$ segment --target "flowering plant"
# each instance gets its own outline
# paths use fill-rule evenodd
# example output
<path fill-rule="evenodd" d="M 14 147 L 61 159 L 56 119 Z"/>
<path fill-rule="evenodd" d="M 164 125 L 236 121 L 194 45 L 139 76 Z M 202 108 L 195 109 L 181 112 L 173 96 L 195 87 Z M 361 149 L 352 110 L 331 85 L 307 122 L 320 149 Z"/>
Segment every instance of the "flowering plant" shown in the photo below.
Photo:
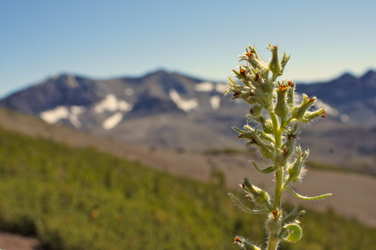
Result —
<path fill-rule="evenodd" d="M 289 187 L 289 183 L 301 180 L 306 171 L 303 165 L 309 154 L 307 149 L 304 153 L 301 148 L 296 146 L 295 142 L 299 134 L 298 123 L 306 124 L 319 117 L 326 117 L 324 109 L 309 111 L 316 101 L 316 97 L 309 97 L 304 94 L 301 102 L 297 103 L 295 96 L 295 90 L 296 86 L 294 82 L 286 80 L 276 81 L 281 76 L 290 57 L 284 53 L 282 60 L 279 60 L 278 47 L 269 44 L 268 48 L 272 54 L 272 58 L 268 65 L 263 61 L 258 54 L 255 48 L 249 45 L 244 54 L 239 56 L 240 61 L 246 61 L 246 65 L 241 65 L 238 70 L 233 70 L 235 79 L 229 78 L 229 88 L 224 93 L 233 95 L 232 99 L 243 99 L 247 105 L 251 105 L 250 112 L 247 116 L 249 118 L 243 129 L 234 128 L 239 134 L 238 139 L 246 139 L 246 148 L 253 147 L 258 149 L 264 159 L 272 161 L 272 166 L 261 170 L 254 161 L 252 164 L 257 171 L 263 174 L 275 173 L 275 189 L 272 197 L 264 190 L 252 184 L 248 178 L 244 178 L 244 182 L 240 185 L 251 204 L 251 208 L 244 205 L 237 197 L 230 193 L 229 195 L 235 205 L 245 212 L 251 214 L 267 214 L 266 227 L 268 237 L 265 249 L 274 250 L 278 248 L 278 244 L 282 241 L 294 243 L 300 240 L 302 236 L 302 230 L 298 219 L 304 215 L 304 210 L 299 211 L 298 206 L 290 212 L 285 211 L 281 205 L 283 192 L 287 190 L 298 198 L 306 200 L 316 200 L 328 197 L 330 193 L 314 197 L 309 197 L 301 195 Z M 261 250 L 262 248 L 251 243 L 243 237 L 235 236 L 235 243 L 243 250 Z M 252 127 L 247 123 L 253 120 L 257 125 Z"/>

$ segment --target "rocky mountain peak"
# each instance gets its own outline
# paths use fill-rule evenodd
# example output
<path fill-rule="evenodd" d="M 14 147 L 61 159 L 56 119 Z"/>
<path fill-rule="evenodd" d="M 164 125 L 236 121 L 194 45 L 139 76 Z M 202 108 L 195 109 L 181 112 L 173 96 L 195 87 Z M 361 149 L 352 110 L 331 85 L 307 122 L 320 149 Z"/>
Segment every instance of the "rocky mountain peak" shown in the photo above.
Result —
<path fill-rule="evenodd" d="M 335 81 L 340 82 L 342 83 L 340 84 L 342 84 L 353 81 L 357 78 L 355 76 L 347 72 L 345 73 L 335 80 Z"/>
<path fill-rule="evenodd" d="M 362 82 L 364 82 L 366 85 L 375 87 L 376 89 L 376 71 L 372 70 L 370 70 L 364 74 L 361 78 Z"/>
<path fill-rule="evenodd" d="M 245 107 L 234 102 L 230 102 L 228 97 L 224 97 L 223 91 L 227 88 L 227 84 L 208 81 L 178 73 L 171 73 L 164 70 L 159 70 L 140 77 L 128 77 L 104 80 L 97 80 L 75 75 L 65 74 L 50 78 L 36 85 L 16 93 L 0 101 L 0 106 L 39 116 L 48 123 L 61 123 L 88 131 L 95 131 L 100 134 L 116 134 L 117 129 L 124 128 L 136 121 L 144 120 L 153 125 L 154 118 L 161 116 L 168 117 L 165 121 L 171 122 L 178 117 L 183 124 L 190 124 L 192 129 L 211 123 L 217 130 L 221 130 L 218 121 L 223 125 L 224 130 L 232 126 L 234 121 L 243 121 L 244 117 L 236 114 L 243 114 Z M 332 81 L 312 84 L 298 84 L 297 92 L 319 97 L 321 107 L 328 109 L 328 115 L 332 114 L 340 121 L 341 114 L 348 117 L 343 121 L 361 121 L 361 123 L 374 123 L 376 119 L 376 94 L 375 90 L 376 82 L 375 71 L 369 71 L 363 77 L 357 78 L 348 73 Z M 232 133 L 231 131 L 223 130 L 225 134 Z"/>

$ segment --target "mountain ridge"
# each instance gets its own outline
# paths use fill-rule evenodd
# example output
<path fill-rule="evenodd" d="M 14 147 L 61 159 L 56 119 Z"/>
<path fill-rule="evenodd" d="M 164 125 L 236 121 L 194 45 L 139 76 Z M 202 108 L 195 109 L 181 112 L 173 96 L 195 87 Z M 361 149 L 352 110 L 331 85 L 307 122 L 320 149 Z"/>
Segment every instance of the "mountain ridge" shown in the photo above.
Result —
<path fill-rule="evenodd" d="M 38 84 L 0 100 L 0 106 L 37 116 L 47 123 L 72 127 L 99 136 L 112 138 L 120 142 L 133 143 L 151 147 L 174 148 L 197 151 L 224 148 L 243 148 L 242 142 L 236 140 L 236 133 L 230 128 L 236 126 L 241 127 L 247 121 L 245 116 L 249 111 L 249 107 L 236 101 L 229 101 L 230 97 L 223 95 L 223 91 L 227 88 L 227 84 L 209 81 L 181 74 L 159 70 L 140 77 L 124 77 L 100 80 L 71 75 L 62 75 L 47 79 Z M 345 74 L 331 81 L 311 84 L 297 84 L 297 92 L 319 97 L 315 108 L 324 108 L 328 114 L 325 120 L 312 127 L 301 127 L 308 134 L 300 141 L 303 145 L 319 152 L 320 157 L 312 160 L 325 160 L 331 164 L 349 166 L 354 163 L 364 166 L 376 165 L 372 154 L 376 139 L 372 129 L 376 123 L 376 71 L 369 71 L 361 77 L 355 77 L 349 74 Z M 369 146 L 370 150 L 364 150 L 364 144 Z M 343 141 L 344 136 L 349 141 Z M 321 145 L 324 140 L 326 145 Z"/>
<path fill-rule="evenodd" d="M 169 107 L 173 113 L 179 109 L 186 112 L 199 108 L 195 100 L 202 101 L 203 98 L 209 99 L 226 89 L 226 85 L 222 83 L 215 83 L 175 72 L 170 73 L 164 70 L 158 70 L 138 77 L 122 77 L 101 80 L 75 75 L 64 74 L 48 78 L 40 83 L 12 94 L 0 100 L 0 105 L 7 108 L 40 116 L 42 112 L 53 109 L 59 106 L 81 106 L 87 109 L 111 95 L 118 99 L 122 99 L 137 109 L 130 112 L 133 116 L 139 110 L 145 112 L 145 108 L 151 105 L 160 106 L 162 113 L 168 112 Z M 356 77 L 347 72 L 337 78 L 327 82 L 318 82 L 310 84 L 297 84 L 297 92 L 316 96 L 326 104 L 336 106 L 335 109 L 342 108 L 342 104 L 356 102 L 360 103 L 363 109 L 373 112 L 376 108 L 376 104 L 374 100 L 376 96 L 376 74 L 375 70 L 370 70 L 360 77 Z M 220 95 L 208 101 L 215 107 L 224 103 Z M 150 114 L 154 114 L 158 109 L 153 107 Z M 347 110 L 340 112 L 347 115 Z M 373 123 L 372 119 L 369 124 Z M 364 123 L 364 119 L 360 122 Z"/>

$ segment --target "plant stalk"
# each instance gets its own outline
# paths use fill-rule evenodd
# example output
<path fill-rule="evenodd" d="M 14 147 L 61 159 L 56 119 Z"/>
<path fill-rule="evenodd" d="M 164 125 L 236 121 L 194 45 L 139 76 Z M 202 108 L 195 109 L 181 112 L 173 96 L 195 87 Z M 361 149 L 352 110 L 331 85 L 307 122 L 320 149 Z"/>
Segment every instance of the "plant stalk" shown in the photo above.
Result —
<path fill-rule="evenodd" d="M 267 250 L 276 250 L 278 246 L 279 240 L 274 239 L 274 237 L 272 236 L 270 237 L 269 238 L 267 248 Z"/>
<path fill-rule="evenodd" d="M 283 171 L 282 166 L 275 166 L 277 167 L 276 174 L 275 189 L 273 201 L 273 211 L 281 210 L 280 208 L 282 195 L 283 191 Z M 275 143 L 275 148 L 276 150 L 280 148 L 282 143 L 282 134 L 284 130 L 283 128 L 280 128 L 278 117 L 274 112 L 269 111 L 269 114 L 271 118 L 273 126 Z M 274 238 L 274 233 L 269 231 L 269 235 L 267 245 L 267 250 L 276 250 L 279 242 L 279 240 Z"/>

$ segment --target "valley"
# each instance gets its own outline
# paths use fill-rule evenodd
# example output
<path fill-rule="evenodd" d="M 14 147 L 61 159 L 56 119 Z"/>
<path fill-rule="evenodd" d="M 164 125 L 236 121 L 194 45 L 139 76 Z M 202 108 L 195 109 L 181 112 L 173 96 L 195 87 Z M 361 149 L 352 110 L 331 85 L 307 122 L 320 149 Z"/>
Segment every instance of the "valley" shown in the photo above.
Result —
<path fill-rule="evenodd" d="M 188 177 L 205 182 L 210 182 L 212 170 L 218 170 L 224 173 L 228 189 L 238 189 L 238 185 L 244 176 L 248 176 L 257 185 L 262 185 L 271 191 L 273 184 L 269 176 L 263 175 L 256 172 L 248 161 L 253 160 L 258 162 L 260 166 L 267 166 L 267 162 L 259 162 L 257 155 L 244 153 L 211 155 L 198 152 L 190 152 L 173 149 L 163 149 L 136 145 L 132 144 L 120 143 L 115 140 L 101 137 L 96 137 L 84 132 L 62 126 L 49 125 L 40 119 L 32 116 L 26 116 L 16 112 L 0 109 L 0 126 L 7 129 L 36 137 L 48 138 L 78 148 L 93 148 L 130 160 L 137 161 L 154 169 L 180 176 Z M 299 193 L 306 195 L 317 195 L 329 192 L 335 193 L 332 197 L 319 202 L 309 202 L 299 200 L 290 194 L 286 194 L 286 199 L 291 202 L 298 202 L 304 206 L 309 206 L 319 210 L 324 211 L 329 208 L 333 208 L 340 214 L 350 218 L 355 218 L 367 225 L 376 227 L 376 216 L 375 211 L 376 201 L 373 196 L 373 190 L 376 190 L 376 178 L 367 175 L 342 172 L 313 169 L 308 168 L 309 174 L 304 178 L 303 183 L 297 183 L 293 185 Z"/>

